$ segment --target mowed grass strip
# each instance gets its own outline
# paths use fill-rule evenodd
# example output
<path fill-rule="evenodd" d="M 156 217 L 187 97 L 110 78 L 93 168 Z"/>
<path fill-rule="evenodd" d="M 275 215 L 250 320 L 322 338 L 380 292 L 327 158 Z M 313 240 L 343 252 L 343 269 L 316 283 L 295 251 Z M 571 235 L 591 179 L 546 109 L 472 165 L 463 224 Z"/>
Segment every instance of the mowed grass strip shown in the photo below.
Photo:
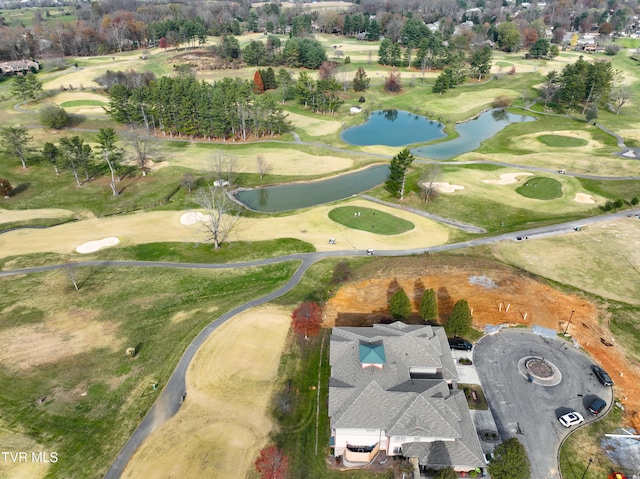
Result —
<path fill-rule="evenodd" d="M 551 178 L 534 176 L 521 186 L 516 189 L 516 192 L 528 198 L 544 200 L 550 200 L 560 198 L 562 197 L 562 184 L 558 181 Z"/>
<path fill-rule="evenodd" d="M 537 140 L 548 146 L 555 147 L 580 147 L 585 146 L 589 143 L 585 139 L 579 138 L 570 137 L 561 135 L 542 135 L 537 138 Z"/>
<path fill-rule="evenodd" d="M 329 212 L 329 218 L 334 221 L 350 228 L 374 233 L 384 235 L 395 235 L 414 229 L 414 224 L 406 220 L 394 216 L 376 209 L 346 206 L 335 208 Z"/>
<path fill-rule="evenodd" d="M 63 102 L 60 106 L 67 108 L 75 107 L 92 106 L 100 106 L 107 105 L 107 101 L 103 102 L 98 100 L 91 100 L 87 99 L 85 100 L 74 100 Z"/>

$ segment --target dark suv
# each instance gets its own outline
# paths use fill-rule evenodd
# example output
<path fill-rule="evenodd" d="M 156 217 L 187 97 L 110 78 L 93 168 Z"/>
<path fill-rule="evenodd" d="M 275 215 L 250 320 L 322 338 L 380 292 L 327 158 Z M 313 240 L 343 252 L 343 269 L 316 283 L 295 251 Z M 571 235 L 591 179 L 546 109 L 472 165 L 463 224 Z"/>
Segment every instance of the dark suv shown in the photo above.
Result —
<path fill-rule="evenodd" d="M 462 338 L 456 337 L 452 338 L 448 338 L 448 342 L 451 349 L 459 350 L 463 350 L 467 351 L 471 350 L 473 346 L 472 343 Z"/>
<path fill-rule="evenodd" d="M 606 402 L 600 398 L 595 398 L 588 407 L 588 410 L 594 415 L 598 415 L 606 406 Z"/>
<path fill-rule="evenodd" d="M 593 365 L 592 370 L 594 374 L 600 383 L 605 386 L 613 386 L 613 382 L 611 378 L 605 370 L 599 366 Z"/>

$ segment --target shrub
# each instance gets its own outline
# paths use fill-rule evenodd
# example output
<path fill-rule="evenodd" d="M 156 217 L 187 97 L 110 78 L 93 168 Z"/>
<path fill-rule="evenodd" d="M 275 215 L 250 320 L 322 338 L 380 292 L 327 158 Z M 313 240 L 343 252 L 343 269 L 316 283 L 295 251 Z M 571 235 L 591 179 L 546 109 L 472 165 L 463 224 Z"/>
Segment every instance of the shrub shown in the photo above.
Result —
<path fill-rule="evenodd" d="M 135 357 L 136 353 L 136 349 L 133 347 L 128 347 L 125 352 L 126 355 L 130 357 Z"/>
<path fill-rule="evenodd" d="M 358 101 L 360 102 L 358 103 L 365 103 L 366 101 L 365 97 L 364 96 L 360 96 Z"/>
<path fill-rule="evenodd" d="M 615 44 L 608 44 L 605 48 L 605 54 L 610 56 L 614 56 L 619 52 L 620 48 L 620 46 Z"/>
<path fill-rule="evenodd" d="M 497 97 L 496 97 L 493 102 L 493 106 L 496 108 L 505 108 L 511 106 L 512 102 L 513 102 L 512 98 L 509 97 L 505 95 L 501 95 Z"/>
<path fill-rule="evenodd" d="M 4 178 L 0 178 L 0 196 L 5 197 L 9 197 L 13 191 L 13 188 L 8 180 Z"/>
<path fill-rule="evenodd" d="M 640 203 L 640 199 L 637 197 L 633 197 L 630 202 L 632 206 L 633 205 L 638 205 Z"/>
<path fill-rule="evenodd" d="M 41 123 L 46 126 L 50 128 L 57 129 L 63 128 L 68 120 L 68 116 L 65 110 L 60 106 L 49 103 L 43 105 L 40 109 L 39 114 Z"/>

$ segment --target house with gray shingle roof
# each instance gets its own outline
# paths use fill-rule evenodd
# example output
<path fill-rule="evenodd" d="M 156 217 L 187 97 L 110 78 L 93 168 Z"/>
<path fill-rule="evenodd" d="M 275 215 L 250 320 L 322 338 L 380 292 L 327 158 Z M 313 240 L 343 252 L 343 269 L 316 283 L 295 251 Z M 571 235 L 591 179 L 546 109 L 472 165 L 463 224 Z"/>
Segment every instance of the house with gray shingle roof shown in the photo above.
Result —
<path fill-rule="evenodd" d="M 418 463 L 421 469 L 433 469 L 451 467 L 459 471 L 470 471 L 485 465 L 480 444 L 463 391 L 457 388 L 458 375 L 443 328 L 424 325 L 412 325 L 396 322 L 388 325 L 380 324 L 369 327 L 337 327 L 333 329 L 330 342 L 330 358 L 331 372 L 328 410 L 331 428 L 331 446 L 336 457 L 341 456 L 344 464 L 362 465 L 371 461 L 381 452 L 387 455 L 409 458 Z"/>

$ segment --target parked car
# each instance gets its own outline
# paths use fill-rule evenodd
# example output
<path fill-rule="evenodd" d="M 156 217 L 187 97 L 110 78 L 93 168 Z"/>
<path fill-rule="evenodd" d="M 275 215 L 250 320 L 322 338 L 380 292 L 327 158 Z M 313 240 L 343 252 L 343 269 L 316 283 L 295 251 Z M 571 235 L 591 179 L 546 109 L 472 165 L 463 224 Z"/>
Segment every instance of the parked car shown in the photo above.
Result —
<path fill-rule="evenodd" d="M 467 340 L 457 337 L 453 337 L 455 338 L 450 338 L 448 339 L 449 345 L 451 349 L 460 350 L 470 351 L 473 347 L 472 343 Z"/>
<path fill-rule="evenodd" d="M 607 405 L 605 401 L 600 398 L 595 398 L 588 407 L 588 409 L 593 415 L 597 415 L 605 409 L 606 405 Z"/>
<path fill-rule="evenodd" d="M 599 366 L 593 364 L 592 369 L 592 370 L 594 374 L 600 383 L 605 386 L 613 386 L 613 382 L 611 378 L 605 370 Z"/>
<path fill-rule="evenodd" d="M 559 422 L 565 427 L 570 427 L 582 423 L 584 420 L 583 416 L 580 413 L 573 411 L 564 415 L 563 415 L 558 418 Z"/>

